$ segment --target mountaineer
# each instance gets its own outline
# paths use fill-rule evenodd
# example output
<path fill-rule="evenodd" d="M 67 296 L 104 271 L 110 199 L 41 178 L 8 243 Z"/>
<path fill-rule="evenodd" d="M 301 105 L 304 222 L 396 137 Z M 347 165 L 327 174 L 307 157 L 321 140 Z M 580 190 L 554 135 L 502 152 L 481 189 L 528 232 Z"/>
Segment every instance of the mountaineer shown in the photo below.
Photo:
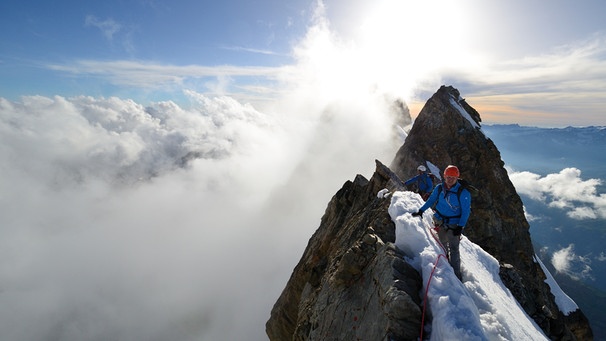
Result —
<path fill-rule="evenodd" d="M 444 181 L 436 186 L 423 206 L 416 212 L 411 215 L 418 217 L 422 216 L 423 212 L 429 208 L 435 206 L 433 219 L 438 233 L 438 237 L 444 248 L 450 263 L 454 270 L 456 276 L 461 280 L 459 245 L 461 235 L 470 215 L 471 209 L 471 193 L 458 181 L 460 174 L 459 170 L 456 166 L 450 165 L 444 170 Z"/>
<path fill-rule="evenodd" d="M 427 200 L 433 188 L 433 181 L 431 176 L 427 173 L 427 169 L 424 165 L 420 165 L 417 169 L 418 173 L 417 175 L 413 177 L 406 181 L 405 180 L 405 185 L 408 186 L 414 183 L 418 184 L 417 185 L 417 193 L 419 193 L 423 199 L 423 200 Z"/>

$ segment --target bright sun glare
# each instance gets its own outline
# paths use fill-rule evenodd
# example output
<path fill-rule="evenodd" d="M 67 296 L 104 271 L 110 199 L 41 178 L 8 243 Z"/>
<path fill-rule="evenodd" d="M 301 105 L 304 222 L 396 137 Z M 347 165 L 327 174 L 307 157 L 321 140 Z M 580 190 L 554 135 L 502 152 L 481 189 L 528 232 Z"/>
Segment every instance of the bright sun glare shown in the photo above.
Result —
<path fill-rule="evenodd" d="M 372 3 L 367 8 L 363 8 L 364 15 L 348 14 L 352 18 L 363 18 L 362 22 L 354 20 L 348 21 L 357 26 L 352 36 L 344 38 L 330 26 L 329 20 L 319 20 L 314 30 L 310 30 L 303 48 L 298 52 L 303 52 L 299 60 L 308 63 L 306 70 L 312 72 L 306 76 L 317 77 L 314 83 L 324 92 L 328 92 L 341 98 L 352 97 L 352 94 L 368 94 L 369 90 L 395 94 L 406 99 L 410 98 L 414 88 L 421 84 L 428 83 L 431 89 L 440 81 L 438 71 L 448 68 L 463 68 L 473 62 L 464 40 L 468 28 L 465 12 L 455 2 L 437 0 L 417 1 L 385 0 Z"/>
<path fill-rule="evenodd" d="M 430 77 L 439 69 L 463 63 L 466 49 L 461 38 L 465 36 L 466 27 L 463 12 L 453 1 L 410 1 L 386 0 L 377 3 L 360 27 L 360 53 L 364 56 L 368 63 L 375 66 L 375 74 L 368 77 L 379 77 L 379 81 L 390 89 L 403 87 L 409 91 L 417 82 L 421 82 Z"/>

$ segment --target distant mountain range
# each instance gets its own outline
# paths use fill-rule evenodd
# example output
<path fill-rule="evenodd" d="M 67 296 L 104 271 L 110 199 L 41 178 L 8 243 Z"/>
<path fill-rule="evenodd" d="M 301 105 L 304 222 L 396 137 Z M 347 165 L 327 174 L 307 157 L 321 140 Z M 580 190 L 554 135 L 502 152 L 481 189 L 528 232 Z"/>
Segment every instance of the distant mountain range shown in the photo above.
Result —
<path fill-rule="evenodd" d="M 606 127 L 599 127 L 593 126 L 585 127 L 546 128 L 511 125 L 485 125 L 481 128 L 493 141 L 501 153 L 506 165 L 520 171 L 524 170 L 539 173 L 547 174 L 557 172 L 566 167 L 575 167 L 581 169 L 585 176 L 606 179 L 606 156 L 604 152 L 606 145 Z"/>

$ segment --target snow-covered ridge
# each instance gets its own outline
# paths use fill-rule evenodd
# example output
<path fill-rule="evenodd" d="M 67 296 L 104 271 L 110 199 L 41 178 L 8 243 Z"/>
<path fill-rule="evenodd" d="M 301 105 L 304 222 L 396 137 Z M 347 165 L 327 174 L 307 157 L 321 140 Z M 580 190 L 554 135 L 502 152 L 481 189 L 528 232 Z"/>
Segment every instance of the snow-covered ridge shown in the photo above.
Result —
<path fill-rule="evenodd" d="M 396 245 L 407 254 L 416 256 L 406 260 L 422 274 L 425 292 L 427 284 L 433 271 L 427 295 L 427 304 L 432 313 L 433 319 L 430 326 L 426 326 L 426 331 L 431 334 L 431 340 L 549 340 L 540 328 L 525 312 L 499 278 L 499 265 L 496 259 L 463 236 L 460 244 L 463 284 L 459 281 L 445 258 L 438 256 L 444 252 L 430 231 L 432 226 L 430 209 L 424 215 L 423 219 L 412 217 L 411 213 L 416 211 L 423 203 L 419 195 L 411 192 L 394 192 L 391 196 L 391 204 L 388 212 L 396 225 Z"/>

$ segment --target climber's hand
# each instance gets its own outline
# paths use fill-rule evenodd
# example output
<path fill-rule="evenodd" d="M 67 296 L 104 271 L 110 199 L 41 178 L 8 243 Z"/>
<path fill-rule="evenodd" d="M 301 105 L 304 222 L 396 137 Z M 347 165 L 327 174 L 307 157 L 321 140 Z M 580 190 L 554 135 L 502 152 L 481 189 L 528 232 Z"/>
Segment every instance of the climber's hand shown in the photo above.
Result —
<path fill-rule="evenodd" d="M 462 233 L 463 227 L 459 225 L 455 226 L 457 227 L 452 228 L 453 232 L 453 235 L 456 236 L 460 236 Z"/>

